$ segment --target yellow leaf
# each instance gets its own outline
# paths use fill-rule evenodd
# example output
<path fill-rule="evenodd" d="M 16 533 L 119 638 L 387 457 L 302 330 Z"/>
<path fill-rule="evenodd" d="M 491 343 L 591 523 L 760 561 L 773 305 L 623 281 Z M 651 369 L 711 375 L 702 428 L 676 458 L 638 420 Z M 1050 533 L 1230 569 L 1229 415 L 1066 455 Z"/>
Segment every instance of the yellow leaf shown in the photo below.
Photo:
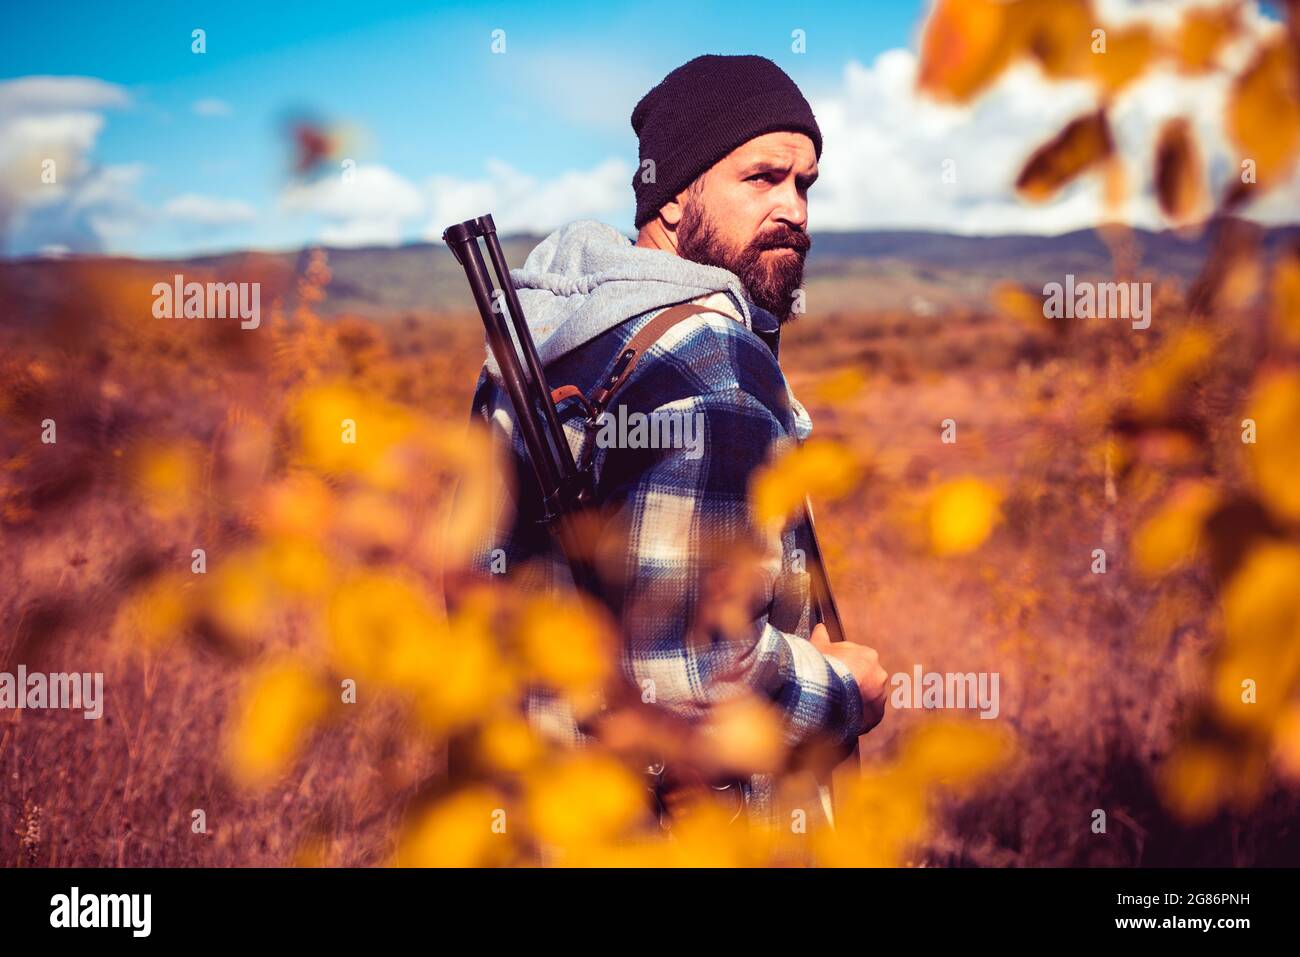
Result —
<path fill-rule="evenodd" d="M 394 863 L 399 867 L 480 867 L 506 864 L 511 856 L 515 823 L 508 812 L 504 796 L 491 787 L 468 787 L 442 800 L 423 812 L 406 829 L 400 841 Z"/>
<path fill-rule="evenodd" d="M 1025 163 L 1016 181 L 1016 190 L 1027 200 L 1039 202 L 1048 200 L 1062 187 L 1090 169 L 1099 166 L 1113 155 L 1113 143 L 1108 123 L 1104 112 L 1100 111 L 1074 119 L 1055 137 L 1036 150 Z"/>
<path fill-rule="evenodd" d="M 1176 225 L 1199 221 L 1206 213 L 1208 206 L 1208 191 L 1205 184 L 1201 161 L 1190 125 L 1186 119 L 1180 117 L 1169 120 L 1161 127 L 1156 146 L 1154 183 L 1161 209 L 1166 218 Z"/>
<path fill-rule="evenodd" d="M 358 475 L 380 489 L 397 490 L 414 477 L 411 456 L 418 437 L 416 421 L 409 411 L 392 403 L 384 402 L 344 383 L 308 387 L 301 391 L 292 402 L 290 418 L 296 429 L 301 456 L 304 463 L 322 473 Z"/>
<path fill-rule="evenodd" d="M 906 852 L 925 837 L 932 824 L 926 805 L 926 797 L 909 777 L 895 768 L 883 772 L 844 778 L 844 786 L 838 788 L 835 828 L 819 827 L 812 834 L 812 846 L 819 866 L 842 867 L 898 867 L 904 865 Z"/>
<path fill-rule="evenodd" d="M 1109 54 L 1093 54 L 1092 49 L 1092 31 L 1096 24 L 1087 0 L 1023 0 L 1023 2 L 1008 4 L 1007 17 L 1014 23 L 1022 38 L 1021 43 L 1040 64 L 1045 74 L 1052 79 L 1077 78 L 1095 68 L 1096 60 L 1104 60 Z"/>
<path fill-rule="evenodd" d="M 1001 313 L 1011 317 L 1031 328 L 1039 330 L 1047 330 L 1052 326 L 1044 314 L 1044 307 L 1042 298 L 1026 288 L 1008 281 L 998 281 L 991 290 L 990 298 L 995 308 Z"/>
<path fill-rule="evenodd" d="M 1206 330 L 1191 328 L 1182 331 L 1164 345 L 1156 355 L 1138 370 L 1133 405 L 1141 415 L 1157 417 L 1168 411 L 1183 392 L 1208 365 L 1215 348 L 1215 340 Z"/>
<path fill-rule="evenodd" d="M 1135 535 L 1132 548 L 1137 567 L 1144 574 L 1152 576 L 1165 574 L 1190 562 L 1195 556 L 1205 521 L 1221 500 L 1214 486 L 1207 482 L 1189 482 L 1174 491 L 1165 505 L 1142 525 Z"/>
<path fill-rule="evenodd" d="M 247 679 L 235 707 L 235 718 L 228 733 L 227 752 L 232 772 L 241 783 L 250 786 L 263 785 L 283 771 L 298 753 L 310 728 L 326 710 L 327 694 L 301 664 L 288 660 L 265 663 Z"/>
<path fill-rule="evenodd" d="M 1011 743 L 1005 732 L 993 726 L 994 722 L 955 720 L 937 720 L 924 723 L 907 737 L 899 765 L 900 771 L 916 779 L 927 789 L 934 786 L 959 787 L 967 785 L 1004 766 L 1011 756 Z"/>
<path fill-rule="evenodd" d="M 1227 644 L 1215 671 L 1214 702 L 1221 717 L 1238 726 L 1268 727 L 1294 691 L 1300 669 L 1300 549 L 1293 544 L 1270 543 L 1252 548 L 1225 587 L 1221 596 Z"/>
<path fill-rule="evenodd" d="M 615 642 L 614 626 L 605 612 L 585 597 L 574 596 L 568 597 L 537 596 L 529 600 L 523 609 L 519 623 L 518 636 L 526 667 L 542 682 L 578 698 L 592 694 L 601 688 L 614 668 Z"/>
<path fill-rule="evenodd" d="M 1234 728 L 1253 731 L 1258 735 L 1266 734 L 1273 725 L 1295 683 L 1300 643 L 1295 637 L 1289 643 L 1251 646 L 1238 643 L 1225 651 L 1211 668 L 1210 701 L 1220 722 Z"/>
<path fill-rule="evenodd" d="M 1016 33 L 1008 4 L 994 0 L 936 0 L 923 28 L 918 75 L 918 88 L 937 99 L 961 103 L 969 100 L 994 81 L 1007 65 L 1016 51 L 1009 41 Z"/>
<path fill-rule="evenodd" d="M 533 831 L 544 841 L 561 849 L 577 847 L 612 839 L 649 814 L 650 798 L 645 780 L 616 761 L 593 754 L 576 754 L 567 757 L 555 766 L 536 769 L 528 779 L 526 798 L 527 815 Z"/>
<path fill-rule="evenodd" d="M 1219 53 L 1226 41 L 1236 36 L 1239 30 L 1239 8 L 1234 5 L 1224 7 L 1192 8 L 1185 13 L 1177 33 L 1174 45 L 1180 70 L 1193 73 L 1203 72 L 1214 66 Z"/>
<path fill-rule="evenodd" d="M 704 799 L 680 809 L 675 813 L 672 828 L 672 839 L 668 845 L 671 855 L 667 862 L 670 866 L 685 867 L 734 868 L 761 866 L 766 862 L 774 843 L 766 830 L 750 822 L 743 813 L 733 821 L 730 807 L 713 799 Z"/>
<path fill-rule="evenodd" d="M 706 727 L 707 740 L 714 760 L 720 768 L 737 773 L 771 773 L 779 769 L 784 759 L 784 727 L 780 717 L 771 704 L 752 696 L 746 696 L 717 704 L 712 708 Z"/>
<path fill-rule="evenodd" d="M 1247 416 L 1255 421 L 1256 441 L 1249 448 L 1256 482 L 1265 505 L 1279 517 L 1292 522 L 1300 521 L 1300 427 L 1300 377 L 1292 374 L 1277 374 L 1263 380 L 1256 388 L 1248 405 Z"/>
<path fill-rule="evenodd" d="M 276 587 L 289 596 L 309 598 L 322 596 L 327 590 L 332 578 L 332 571 L 329 560 L 323 551 L 312 542 L 290 537 L 277 537 L 267 541 L 262 548 L 261 564 L 265 567 L 270 580 Z"/>
<path fill-rule="evenodd" d="M 442 651 L 440 668 L 428 671 L 410 671 L 410 682 L 418 697 L 419 713 L 434 730 L 443 731 L 475 722 L 509 697 L 515 685 L 514 672 L 503 659 L 492 634 L 488 610 L 469 605 L 460 609 L 450 623 L 450 640 Z"/>
<path fill-rule="evenodd" d="M 253 548 L 227 557 L 214 569 L 208 573 L 203 593 L 205 615 L 224 637 L 241 644 L 251 644 L 263 636 L 271 624 L 270 620 L 277 607 L 277 597 L 263 554 Z"/>
<path fill-rule="evenodd" d="M 265 534 L 301 538 L 320 536 L 327 530 L 333 507 L 332 494 L 329 488 L 321 479 L 307 472 L 296 472 L 265 488 L 255 508 L 254 521 Z"/>
<path fill-rule="evenodd" d="M 855 453 L 846 446 L 830 440 L 813 438 L 801 444 L 789 447 L 769 465 L 756 471 L 751 481 L 750 496 L 756 520 L 762 527 L 781 526 L 801 510 L 806 496 L 831 499 L 842 497 L 852 490 L 860 479 L 862 467 Z"/>
<path fill-rule="evenodd" d="M 1114 95 L 1140 77 L 1152 61 L 1155 53 L 1155 41 L 1150 29 L 1142 24 L 1125 29 L 1108 30 L 1106 49 L 1104 53 L 1090 54 L 1089 64 L 1092 74 L 1105 94 Z"/>
<path fill-rule="evenodd" d="M 1293 249 L 1279 257 L 1273 275 L 1271 306 L 1273 330 L 1281 342 L 1289 346 L 1300 346 L 1300 250 Z"/>
<path fill-rule="evenodd" d="M 1273 751 L 1278 768 L 1283 776 L 1294 782 L 1300 783 L 1300 703 L 1291 703 L 1279 718 L 1275 726 Z"/>
<path fill-rule="evenodd" d="M 1264 186 L 1276 185 L 1288 177 L 1300 148 L 1300 92 L 1296 77 L 1296 55 L 1283 37 L 1262 48 L 1254 62 L 1235 81 L 1228 99 L 1226 127 L 1242 158 L 1255 161 L 1258 184 Z"/>
<path fill-rule="evenodd" d="M 544 745 L 527 721 L 518 716 L 502 715 L 491 720 L 483 726 L 480 732 L 480 751 L 484 758 L 494 766 L 508 772 L 520 772 L 535 763 L 544 754 Z"/>
<path fill-rule="evenodd" d="M 1282 647 L 1294 641 L 1300 633 L 1300 548 L 1292 544 L 1270 543 L 1252 549 L 1224 588 L 1222 598 L 1225 628 L 1229 642 L 1238 647 Z"/>
<path fill-rule="evenodd" d="M 1201 823 L 1209 819 L 1223 804 L 1232 790 L 1231 777 L 1233 770 L 1229 757 L 1219 750 L 1210 746 L 1188 743 L 1179 746 L 1162 767 L 1159 777 L 1162 795 L 1167 806 L 1186 823 Z"/>
<path fill-rule="evenodd" d="M 954 555 L 968 553 L 983 544 L 1001 518 L 1001 495 L 996 489 L 979 479 L 968 477 L 946 481 L 931 492 L 928 508 L 928 525 L 932 550 L 938 555 Z"/>
<path fill-rule="evenodd" d="M 328 610 L 328 632 L 334 667 L 344 677 L 372 680 L 392 688 L 409 689 L 419 686 L 423 679 L 446 666 L 453 650 L 447 637 L 445 624 L 440 620 L 423 594 L 405 580 L 381 573 L 365 572 L 346 581 L 333 593 Z"/>
<path fill-rule="evenodd" d="M 814 388 L 814 395 L 819 401 L 830 404 L 846 402 L 859 395 L 866 385 L 866 377 L 861 369 L 854 367 L 846 367 L 820 381 Z"/>
<path fill-rule="evenodd" d="M 131 452 L 129 463 L 132 482 L 136 492 L 145 502 L 151 512 L 161 518 L 175 517 L 192 508 L 199 491 L 202 475 L 202 454 L 199 448 L 191 442 L 180 441 L 164 443 L 145 443 Z"/>

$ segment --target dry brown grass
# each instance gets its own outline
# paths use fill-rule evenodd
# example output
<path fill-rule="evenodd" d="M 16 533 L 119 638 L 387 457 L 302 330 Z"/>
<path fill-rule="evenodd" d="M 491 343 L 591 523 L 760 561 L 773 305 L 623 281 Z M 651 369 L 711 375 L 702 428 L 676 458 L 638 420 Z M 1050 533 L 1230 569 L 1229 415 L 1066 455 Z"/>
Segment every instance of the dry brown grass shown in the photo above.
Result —
<path fill-rule="evenodd" d="M 939 317 L 857 313 L 804 317 L 787 333 L 782 362 L 822 433 L 866 451 L 871 471 L 857 493 L 821 509 L 820 520 L 847 621 L 856 635 L 879 649 L 887 670 L 994 671 L 1001 673 L 1001 721 L 1014 729 L 1024 759 L 979 796 L 952 801 L 920 859 L 932 864 L 1024 865 L 1293 864 L 1300 860 L 1296 793 L 1272 785 L 1258 807 L 1184 825 L 1161 804 L 1155 774 L 1198 694 L 1216 627 L 1210 583 L 1195 570 L 1159 584 L 1138 577 L 1126 558 L 1130 533 L 1163 490 L 1159 482 L 1118 483 L 1110 496 L 1101 445 L 1110 400 L 1123 391 L 1140 347 L 1115 327 L 1063 341 L 981 308 Z M 276 408 L 296 382 L 326 373 L 341 375 L 439 419 L 462 420 L 482 352 L 474 316 L 438 316 L 381 326 L 356 317 L 326 328 L 305 312 L 255 334 L 131 318 L 130 280 L 91 275 L 77 278 L 87 298 L 44 330 L 11 322 L 5 330 L 4 521 L 0 566 L 0 662 L 8 669 L 104 671 L 108 706 L 101 722 L 59 711 L 0 713 L 0 859 L 6 866 L 376 864 L 389 858 L 404 808 L 439 773 L 444 756 L 420 745 L 393 710 L 362 700 L 348 721 L 328 725 L 281 783 L 258 795 L 233 785 L 218 748 L 239 676 L 237 664 L 216 638 L 150 656 L 109 640 L 118 605 L 135 584 L 163 565 L 188 563 L 190 541 L 203 541 L 212 553 L 239 545 L 249 531 L 213 521 L 210 509 L 162 523 L 131 495 L 118 451 L 141 439 L 193 439 L 219 468 L 225 422 Z M 934 556 L 915 528 L 921 493 L 939 478 L 975 474 L 1004 489 L 1006 520 L 981 550 L 960 559 Z M 863 745 L 870 764 L 925 713 L 893 711 Z M 820 390 L 847 368 L 865 373 L 864 385 L 831 402 Z M 59 421 L 57 457 L 38 455 L 35 423 L 47 416 Z M 1199 398 L 1229 407 L 1239 398 L 1230 384 Z M 939 443 L 940 421 L 960 423 L 956 446 Z M 1095 547 L 1108 549 L 1108 574 L 1089 572 Z M 1108 812 L 1108 834 L 1089 830 L 1094 808 Z M 208 834 L 191 832 L 192 810 L 205 811 Z M 291 621 L 267 640 L 293 645 Z M 221 495 L 220 476 L 208 475 L 207 492 Z"/>

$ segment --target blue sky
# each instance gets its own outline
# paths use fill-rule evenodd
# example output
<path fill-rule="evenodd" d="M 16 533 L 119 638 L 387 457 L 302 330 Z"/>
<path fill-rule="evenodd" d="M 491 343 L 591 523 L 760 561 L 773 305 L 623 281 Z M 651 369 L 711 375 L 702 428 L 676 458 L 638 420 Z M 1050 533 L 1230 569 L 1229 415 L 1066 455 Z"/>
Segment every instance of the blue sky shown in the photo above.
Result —
<path fill-rule="evenodd" d="M 379 163 L 415 183 L 435 172 L 465 179 L 481 174 L 486 156 L 510 157 L 533 176 L 546 177 L 614 155 L 636 160 L 636 142 L 627 121 L 636 99 L 617 100 L 597 89 L 584 107 L 582 77 L 618 71 L 618 91 L 648 88 L 672 68 L 700 52 L 759 53 L 776 58 L 801 84 L 832 83 L 842 62 L 908 43 L 919 8 L 910 2 L 818 4 L 791 16 L 789 3 L 747 3 L 743 9 L 704 3 L 631 4 L 287 3 L 238 1 L 207 4 L 106 3 L 6 4 L 0 36 L 0 78 L 42 75 L 94 77 L 126 88 L 131 104 L 108 112 L 93 155 L 99 165 L 144 164 L 136 186 L 140 201 L 155 208 L 184 193 L 243 200 L 265 211 L 285 183 L 286 153 L 280 122 L 286 113 L 308 111 L 352 129 L 357 161 Z M 289 245 L 309 240 L 314 224 L 296 217 L 259 217 L 259 221 L 222 230 L 217 245 Z M 205 240 L 163 224 L 131 244 L 134 250 L 157 252 Z M 814 56 L 790 54 L 790 32 L 806 29 Z M 193 104 L 214 99 L 230 107 L 225 115 L 195 115 Z M 494 55 L 490 48 L 493 29 L 505 29 L 506 55 Z M 205 29 L 207 53 L 191 53 L 191 30 Z"/>
<path fill-rule="evenodd" d="M 226 2 L 209 4 L 71 3 L 7 5 L 0 15 L 0 125 L 5 121 L 4 85 L 31 76 L 100 80 L 92 93 L 43 89 L 45 119 L 97 116 L 70 149 L 84 180 L 58 203 L 9 199 L 8 253 L 24 254 L 52 245 L 150 255 L 246 247 L 287 248 L 315 241 L 402 241 L 423 238 L 442 217 L 481 212 L 474 203 L 509 204 L 497 218 L 525 229 L 548 229 L 568 209 L 601 216 L 627 230 L 633 207 L 629 181 L 638 150 L 627 119 L 638 97 L 672 68 L 700 53 L 757 53 L 773 58 L 798 82 L 816 109 L 828 141 L 823 166 L 839 158 L 839 199 L 826 198 L 824 221 L 837 228 L 904 225 L 998 231 L 1025 225 L 1010 209 L 996 154 L 981 165 L 981 179 L 954 192 L 889 186 L 944 156 L 981 148 L 981 127 L 969 126 L 918 142 L 909 105 L 890 121 L 876 97 L 902 88 L 926 4 L 912 0 L 816 3 L 492 4 Z M 364 168 L 366 202 L 330 191 L 331 184 L 291 185 L 282 119 L 307 112 L 348 131 L 341 153 Z M 1062 111 L 1087 105 L 1077 91 L 1035 102 L 1025 135 L 1050 134 Z M 983 112 L 984 133 L 1011 134 L 994 105 Z M 1074 196 L 1075 219 L 1043 220 L 1045 232 L 1086 218 L 1087 199 Z M 191 52 L 191 30 L 206 30 L 206 53 Z M 506 53 L 492 53 L 492 31 L 505 30 Z M 805 31 L 806 53 L 791 52 L 791 34 Z M 29 87 L 16 87 L 9 106 L 29 95 Z M 1018 155 L 1004 150 L 1010 168 Z"/>

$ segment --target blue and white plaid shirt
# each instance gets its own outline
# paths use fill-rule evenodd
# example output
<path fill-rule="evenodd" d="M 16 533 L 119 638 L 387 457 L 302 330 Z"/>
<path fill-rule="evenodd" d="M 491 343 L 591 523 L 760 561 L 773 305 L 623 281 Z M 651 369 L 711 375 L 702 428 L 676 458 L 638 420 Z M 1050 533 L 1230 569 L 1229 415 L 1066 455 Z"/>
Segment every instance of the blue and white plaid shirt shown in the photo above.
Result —
<path fill-rule="evenodd" d="M 798 558 L 807 552 L 804 526 L 795 523 L 765 541 L 752 517 L 748 486 L 755 470 L 769 461 L 777 446 L 806 438 L 812 422 L 791 392 L 777 361 L 779 324 L 773 315 L 748 304 L 753 331 L 746 328 L 729 293 L 716 293 L 700 302 L 723 311 L 698 314 L 669 329 L 644 355 L 615 398 L 610 412 L 698 414 L 703 440 L 693 449 L 596 447 L 593 459 L 595 502 L 624 537 L 625 572 L 596 595 L 622 625 L 622 672 L 636 688 L 652 681 L 658 706 L 697 721 L 712 704 L 746 690 L 773 702 L 782 712 L 787 745 L 797 746 L 815 739 L 838 745 L 855 739 L 865 718 L 858 688 L 846 665 L 819 652 L 810 642 L 809 578 Z M 499 524 L 474 563 L 486 574 L 496 548 L 504 551 L 506 569 L 540 568 L 543 588 L 573 588 L 567 564 L 540 520 L 540 501 L 507 393 L 485 370 L 473 398 L 473 414 L 488 422 L 513 448 L 517 502 L 501 504 Z M 758 546 L 762 555 L 762 593 L 754 604 L 752 625 L 742 640 L 707 627 L 701 637 L 704 582 L 711 559 L 739 545 Z M 621 323 L 552 363 L 546 370 L 551 387 L 573 383 L 589 397 L 633 335 L 656 314 L 654 310 Z M 586 740 L 563 697 L 540 687 L 528 696 L 529 719 L 542 732 L 578 746 Z M 575 455 L 591 438 L 577 402 L 563 404 L 561 417 Z"/>

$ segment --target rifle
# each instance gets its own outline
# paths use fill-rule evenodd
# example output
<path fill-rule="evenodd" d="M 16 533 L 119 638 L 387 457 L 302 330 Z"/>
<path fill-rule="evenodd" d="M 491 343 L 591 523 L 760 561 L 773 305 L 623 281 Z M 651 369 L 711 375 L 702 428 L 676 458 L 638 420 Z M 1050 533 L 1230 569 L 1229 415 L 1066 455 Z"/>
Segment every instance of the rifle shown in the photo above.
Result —
<path fill-rule="evenodd" d="M 589 465 L 581 468 L 574 458 L 555 406 L 564 389 L 553 392 L 548 385 L 490 213 L 447 228 L 441 235 L 465 273 L 517 421 L 540 492 L 543 509 L 543 521 L 565 555 L 576 584 L 594 594 L 598 584 L 596 570 L 573 538 L 572 523 L 565 520 L 592 505 L 592 480 Z M 815 618 L 826 627 L 831 641 L 845 641 L 844 630 L 829 582 L 812 515 L 811 503 L 805 498 L 804 516 L 809 533 L 808 563 Z M 478 243 L 482 238 L 498 282 L 493 286 Z M 520 346 L 517 350 L 499 305 L 503 299 Z M 841 766 L 856 767 L 859 760 L 857 741 Z M 829 775 L 822 783 L 826 800 L 832 800 L 832 781 Z M 616 364 L 614 386 L 631 370 Z M 828 816 L 833 820 L 833 810 L 827 805 Z"/>
<path fill-rule="evenodd" d="M 561 519 L 586 507 L 591 495 L 590 475 L 578 469 L 559 419 L 549 388 L 490 214 L 447 228 L 441 235 L 464 270 L 485 328 L 487 339 L 512 404 L 541 495 L 544 523 L 557 537 L 576 578 L 589 576 L 592 571 L 577 552 Z M 494 292 L 503 298 L 524 355 L 522 365 Z M 492 287 L 477 239 L 483 238 L 497 278 L 497 285 Z"/>

